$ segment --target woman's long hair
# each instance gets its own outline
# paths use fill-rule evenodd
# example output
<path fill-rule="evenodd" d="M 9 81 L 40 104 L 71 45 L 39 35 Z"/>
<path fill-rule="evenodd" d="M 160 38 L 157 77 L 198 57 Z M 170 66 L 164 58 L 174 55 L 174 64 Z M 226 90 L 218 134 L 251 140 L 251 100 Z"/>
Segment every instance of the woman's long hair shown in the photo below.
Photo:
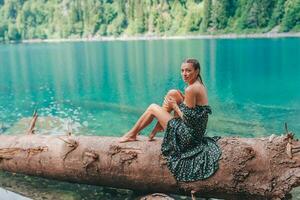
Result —
<path fill-rule="evenodd" d="M 198 78 L 203 85 L 204 85 L 200 72 L 202 71 L 200 71 L 201 69 L 200 64 L 198 60 L 193 58 L 189 58 L 185 60 L 184 60 L 183 64 L 186 63 L 192 64 L 192 65 L 196 71 L 198 68 L 199 73 L 198 74 Z"/>

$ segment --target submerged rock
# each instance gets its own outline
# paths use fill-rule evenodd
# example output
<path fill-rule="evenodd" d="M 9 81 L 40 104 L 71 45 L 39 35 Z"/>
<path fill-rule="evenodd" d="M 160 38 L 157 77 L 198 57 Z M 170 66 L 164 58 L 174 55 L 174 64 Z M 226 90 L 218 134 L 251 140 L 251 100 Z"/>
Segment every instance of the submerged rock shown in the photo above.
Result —
<path fill-rule="evenodd" d="M 9 126 L 5 124 L 0 122 L 0 134 L 5 132 L 9 127 Z"/>
<path fill-rule="evenodd" d="M 140 200 L 175 200 L 175 199 L 165 194 L 161 193 L 153 193 L 155 194 L 151 194 L 140 198 Z"/>

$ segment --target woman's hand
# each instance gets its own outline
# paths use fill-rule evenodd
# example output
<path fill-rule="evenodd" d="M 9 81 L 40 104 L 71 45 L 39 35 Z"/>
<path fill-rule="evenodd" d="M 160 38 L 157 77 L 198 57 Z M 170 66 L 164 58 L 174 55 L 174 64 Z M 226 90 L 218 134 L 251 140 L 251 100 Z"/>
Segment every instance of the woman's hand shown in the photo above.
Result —
<path fill-rule="evenodd" d="M 169 108 L 174 109 L 175 105 L 177 105 L 176 100 L 171 97 L 169 97 L 165 96 L 163 104 L 164 105 Z"/>
<path fill-rule="evenodd" d="M 178 116 L 182 118 L 183 114 L 179 108 L 177 102 L 171 97 L 165 97 L 163 105 L 166 106 L 171 109 L 175 111 L 175 114 L 176 112 Z"/>

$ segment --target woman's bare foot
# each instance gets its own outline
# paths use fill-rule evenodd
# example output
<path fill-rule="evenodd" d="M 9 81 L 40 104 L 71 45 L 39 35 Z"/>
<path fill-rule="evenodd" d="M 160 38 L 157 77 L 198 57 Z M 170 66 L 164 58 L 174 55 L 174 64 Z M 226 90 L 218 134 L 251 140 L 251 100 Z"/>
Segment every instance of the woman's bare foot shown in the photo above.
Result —
<path fill-rule="evenodd" d="M 130 142 L 137 141 L 137 136 L 130 133 L 127 133 L 121 137 L 118 141 L 120 143 Z"/>

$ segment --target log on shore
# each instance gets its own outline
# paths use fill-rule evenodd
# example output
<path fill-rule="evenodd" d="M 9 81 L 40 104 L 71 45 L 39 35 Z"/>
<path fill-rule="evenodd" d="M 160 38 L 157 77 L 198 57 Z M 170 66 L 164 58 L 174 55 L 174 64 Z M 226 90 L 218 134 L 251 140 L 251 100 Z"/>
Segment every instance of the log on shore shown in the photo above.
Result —
<path fill-rule="evenodd" d="M 222 149 L 222 154 L 219 164 L 219 170 L 211 177 L 203 181 L 189 182 L 177 182 L 166 166 L 166 161 L 161 154 L 161 139 L 150 142 L 143 136 L 139 142 L 118 143 L 116 137 L 84 136 L 25 135 L 24 135 L 0 135 L 0 170 L 26 174 L 66 181 L 130 189 L 143 192 L 159 192 L 189 195 L 192 190 L 196 191 L 196 196 L 221 198 L 228 199 L 240 198 L 249 199 L 282 199 L 287 197 L 292 188 L 300 185 L 300 157 L 298 153 L 300 143 L 289 136 L 278 137 L 273 135 L 268 138 L 237 138 L 231 137 L 223 138 L 218 141 Z"/>

